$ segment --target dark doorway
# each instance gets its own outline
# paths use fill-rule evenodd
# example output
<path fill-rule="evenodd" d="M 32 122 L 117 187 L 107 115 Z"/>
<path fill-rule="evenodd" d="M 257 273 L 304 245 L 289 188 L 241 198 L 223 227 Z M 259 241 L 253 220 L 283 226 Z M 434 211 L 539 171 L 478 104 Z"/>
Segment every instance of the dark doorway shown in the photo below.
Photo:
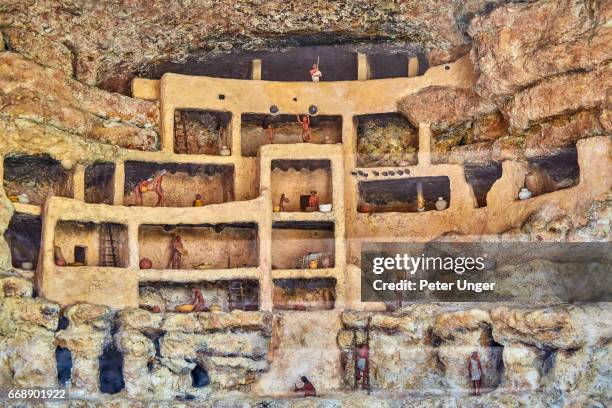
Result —
<path fill-rule="evenodd" d="M 100 390 L 102 393 L 115 394 L 119 392 L 124 388 L 123 365 L 123 356 L 119 350 L 112 344 L 105 347 L 103 353 L 99 358 L 99 370 Z"/>
<path fill-rule="evenodd" d="M 207 371 L 200 364 L 196 364 L 196 366 L 192 369 L 191 373 L 192 385 L 195 388 L 201 388 L 206 386 L 210 384 L 210 379 Z"/>

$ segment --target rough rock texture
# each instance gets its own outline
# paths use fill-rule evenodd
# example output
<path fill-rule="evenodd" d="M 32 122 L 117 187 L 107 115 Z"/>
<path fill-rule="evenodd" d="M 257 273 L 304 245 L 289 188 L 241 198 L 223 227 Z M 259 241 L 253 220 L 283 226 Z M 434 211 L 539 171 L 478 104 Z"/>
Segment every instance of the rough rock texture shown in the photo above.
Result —
<path fill-rule="evenodd" d="M 354 386 L 354 353 L 356 345 L 369 340 L 370 352 L 370 376 L 373 392 L 392 389 L 410 389 L 418 392 L 443 393 L 450 387 L 458 392 L 469 390 L 467 360 L 473 351 L 479 351 L 484 373 L 483 387 L 493 391 L 522 393 L 545 389 L 550 404 L 565 400 L 591 400 L 595 406 L 610 400 L 608 373 L 610 326 L 607 321 L 611 309 L 606 302 L 579 306 L 564 305 L 515 308 L 508 306 L 478 309 L 463 306 L 458 309 L 449 305 L 415 305 L 387 314 L 359 312 L 345 312 L 342 316 L 343 329 L 336 340 L 343 353 L 344 384 L 348 389 Z"/>
<path fill-rule="evenodd" d="M 506 98 L 528 86 L 556 75 L 573 71 L 590 70 L 612 57 L 612 51 L 609 46 L 612 39 L 612 29 L 607 22 L 612 14 L 612 7 L 608 1 L 584 1 L 576 0 L 562 1 L 549 0 L 528 4 L 511 4 L 498 8 L 488 15 L 479 16 L 472 20 L 468 32 L 474 41 L 473 58 L 477 63 L 480 73 L 477 89 L 481 95 Z M 573 90 L 565 84 L 561 89 Z"/>
<path fill-rule="evenodd" d="M 119 331 L 115 335 L 115 342 L 124 356 L 124 375 L 127 394 L 134 398 L 150 398 L 171 399 L 178 395 L 188 395 L 207 396 L 212 390 L 224 390 L 239 389 L 254 382 L 260 373 L 268 369 L 267 356 L 271 332 L 271 315 L 264 313 L 235 311 L 227 314 L 223 312 L 179 314 L 173 313 L 157 314 L 138 309 L 125 309 L 118 314 Z M 198 388 L 193 386 L 191 374 L 197 364 L 207 372 L 211 387 Z"/>
<path fill-rule="evenodd" d="M 86 139 L 96 140 L 106 143 L 145 150 L 156 149 L 158 142 L 159 110 L 156 104 L 148 101 L 138 100 L 88 87 L 63 75 L 61 71 L 44 67 L 15 53 L 3 52 L 0 56 L 0 103 L 2 107 L 3 121 L 6 125 L 21 123 L 46 129 L 74 134 Z"/>
<path fill-rule="evenodd" d="M 451 55 L 467 51 L 466 22 L 475 14 L 500 1 L 421 1 L 397 2 L 388 0 L 368 3 L 352 0 L 333 2 L 319 0 L 306 3 L 293 0 L 286 2 L 260 2 L 242 1 L 232 2 L 152 1 L 85 3 L 77 1 L 58 2 L 49 0 L 34 3 L 13 0 L 2 3 L 0 21 L 9 47 L 32 58 L 40 58 L 44 64 L 56 67 L 67 67 L 69 50 L 74 74 L 80 81 L 90 84 L 102 84 L 109 89 L 126 89 L 126 85 L 137 69 L 155 61 L 178 60 L 197 51 L 227 51 L 235 49 L 260 49 L 283 42 L 328 43 L 332 38 L 339 42 L 365 42 L 371 39 L 386 39 L 417 44 L 426 49 L 438 49 Z M 440 62 L 446 58 L 436 57 L 433 61 Z M 24 40 L 23 31 L 28 32 L 28 38 Z"/>

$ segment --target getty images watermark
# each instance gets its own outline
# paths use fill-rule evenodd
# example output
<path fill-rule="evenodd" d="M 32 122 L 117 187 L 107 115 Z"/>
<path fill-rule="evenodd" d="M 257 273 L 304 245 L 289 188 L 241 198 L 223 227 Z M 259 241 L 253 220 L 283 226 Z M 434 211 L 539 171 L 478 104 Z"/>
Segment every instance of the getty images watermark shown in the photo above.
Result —
<path fill-rule="evenodd" d="M 388 243 L 368 242 L 362 244 L 361 261 L 361 300 L 381 302 L 395 301 L 454 302 L 480 302 L 503 301 L 534 302 L 567 302 L 612 301 L 612 244 L 608 242 L 559 243 L 555 242 L 468 242 Z"/>

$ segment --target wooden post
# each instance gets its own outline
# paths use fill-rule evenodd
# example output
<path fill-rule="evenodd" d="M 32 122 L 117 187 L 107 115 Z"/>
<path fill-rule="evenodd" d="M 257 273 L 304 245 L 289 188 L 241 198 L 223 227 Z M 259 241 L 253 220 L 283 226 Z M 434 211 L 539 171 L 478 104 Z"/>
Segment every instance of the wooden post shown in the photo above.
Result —
<path fill-rule="evenodd" d="M 115 164 L 114 178 L 113 199 L 113 205 L 123 205 L 124 199 L 125 172 L 125 166 L 123 161 L 116 161 Z"/>
<path fill-rule="evenodd" d="M 369 67 L 368 62 L 367 55 L 362 53 L 358 53 L 357 55 L 358 75 L 358 80 L 363 81 L 363 80 L 367 80 L 369 77 Z"/>
<path fill-rule="evenodd" d="M 251 79 L 254 80 L 261 80 L 262 78 L 262 60 L 260 59 L 254 59 L 252 60 L 252 64 Z"/>
<path fill-rule="evenodd" d="M 419 67 L 419 62 L 417 57 L 410 57 L 408 61 L 408 77 L 414 77 L 418 75 Z"/>
<path fill-rule="evenodd" d="M 84 201 L 85 195 L 85 166 L 81 164 L 76 164 L 74 169 L 73 176 L 73 198 L 77 200 Z"/>

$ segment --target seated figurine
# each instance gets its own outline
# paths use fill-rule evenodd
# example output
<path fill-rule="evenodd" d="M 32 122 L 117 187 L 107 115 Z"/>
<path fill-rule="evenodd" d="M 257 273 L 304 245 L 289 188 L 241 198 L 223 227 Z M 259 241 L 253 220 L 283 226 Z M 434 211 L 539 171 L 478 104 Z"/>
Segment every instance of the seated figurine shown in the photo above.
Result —
<path fill-rule="evenodd" d="M 314 397 L 316 396 L 316 392 L 315 388 L 311 382 L 304 375 L 300 378 L 304 385 L 301 387 L 297 387 L 297 385 L 294 385 L 294 392 L 303 392 L 303 396 L 306 397 Z"/>
<path fill-rule="evenodd" d="M 201 194 L 196 194 L 195 198 L 196 198 L 193 202 L 193 207 L 200 207 L 204 205 Z"/>

